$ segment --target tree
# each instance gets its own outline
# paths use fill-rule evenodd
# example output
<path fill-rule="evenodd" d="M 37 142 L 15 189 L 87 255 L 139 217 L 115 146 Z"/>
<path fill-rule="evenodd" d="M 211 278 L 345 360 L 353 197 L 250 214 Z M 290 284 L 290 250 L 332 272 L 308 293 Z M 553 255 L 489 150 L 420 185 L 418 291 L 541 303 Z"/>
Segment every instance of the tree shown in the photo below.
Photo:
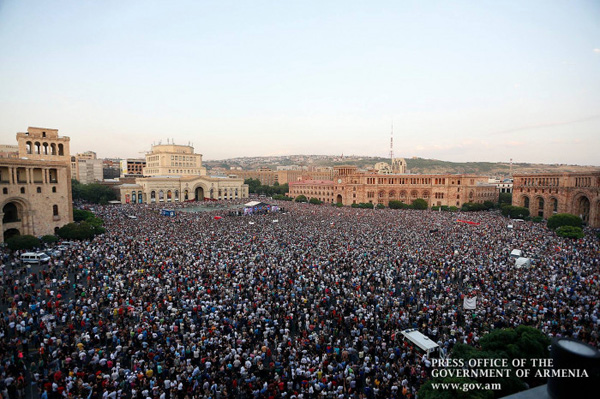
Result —
<path fill-rule="evenodd" d="M 487 209 L 484 204 L 476 203 L 472 203 L 468 202 L 470 203 L 463 203 L 462 208 L 461 206 L 461 211 L 469 212 L 474 211 L 482 211 Z"/>
<path fill-rule="evenodd" d="M 536 216 L 532 218 L 532 221 L 536 223 L 539 223 L 543 221 L 543 217 L 539 216 Z"/>
<path fill-rule="evenodd" d="M 74 209 L 73 212 L 73 218 L 75 222 L 83 221 L 89 219 L 87 218 L 94 217 L 94 216 L 93 212 L 85 210 L 78 209 Z"/>
<path fill-rule="evenodd" d="M 58 238 L 54 235 L 45 235 L 41 237 L 41 242 L 48 244 L 54 243 L 58 241 Z"/>
<path fill-rule="evenodd" d="M 259 179 L 255 179 L 249 178 L 247 179 L 243 182 L 249 186 L 249 192 L 252 193 L 257 193 L 260 187 L 261 187 L 261 183 Z"/>
<path fill-rule="evenodd" d="M 72 195 L 74 200 L 82 200 L 93 203 L 104 204 L 108 203 L 108 201 L 115 200 L 116 196 L 115 192 L 109 187 L 98 183 L 86 184 L 81 184 L 76 180 L 72 180 Z"/>
<path fill-rule="evenodd" d="M 310 204 L 319 205 L 323 203 L 323 202 L 318 199 L 313 197 L 314 198 L 310 198 L 309 202 Z"/>
<path fill-rule="evenodd" d="M 30 235 L 17 235 L 19 236 L 14 236 L 5 241 L 9 249 L 14 250 L 26 250 L 36 248 L 40 246 L 40 240 L 34 236 Z"/>
<path fill-rule="evenodd" d="M 501 193 L 499 194 L 498 205 L 502 208 L 503 205 L 512 205 L 512 193 Z"/>
<path fill-rule="evenodd" d="M 60 228 L 57 233 L 60 238 L 72 240 L 89 240 L 96 236 L 104 233 L 106 228 L 102 227 L 103 220 L 94 216 L 84 221 L 77 223 L 70 223 Z"/>
<path fill-rule="evenodd" d="M 410 208 L 410 205 L 404 203 L 404 202 L 396 200 L 390 200 L 388 204 L 389 208 L 392 209 L 406 209 Z"/>
<path fill-rule="evenodd" d="M 581 227 L 567 226 L 561 226 L 556 229 L 556 234 L 561 237 L 567 238 L 578 239 L 583 238 L 585 234 L 584 233 Z"/>
<path fill-rule="evenodd" d="M 554 230 L 561 226 L 565 226 L 582 227 L 582 219 L 575 215 L 563 213 L 553 215 L 549 218 L 547 223 L 547 227 Z"/>
<path fill-rule="evenodd" d="M 385 209 L 385 205 L 383 204 L 377 204 L 376 208 L 379 209 Z"/>
<path fill-rule="evenodd" d="M 307 199 L 306 196 L 302 195 L 299 195 L 295 198 L 295 202 L 300 202 L 305 203 L 309 201 Z"/>
<path fill-rule="evenodd" d="M 529 217 L 530 213 L 529 209 L 522 207 L 515 206 L 509 205 L 507 205 L 502 207 L 502 213 L 504 216 L 508 216 L 512 218 L 524 218 Z"/>
<path fill-rule="evenodd" d="M 428 208 L 427 200 L 426 202 L 424 199 L 419 198 L 412 201 L 412 208 L 415 209 L 424 210 Z"/>

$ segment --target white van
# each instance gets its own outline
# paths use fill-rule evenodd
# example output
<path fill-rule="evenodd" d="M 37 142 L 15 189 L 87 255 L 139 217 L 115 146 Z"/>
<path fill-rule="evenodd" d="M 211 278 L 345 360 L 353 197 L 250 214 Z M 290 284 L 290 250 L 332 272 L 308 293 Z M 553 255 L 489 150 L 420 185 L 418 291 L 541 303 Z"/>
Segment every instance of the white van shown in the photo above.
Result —
<path fill-rule="evenodd" d="M 40 252 L 35 253 L 33 252 L 26 252 L 28 253 L 24 253 L 20 256 L 21 262 L 26 263 L 34 263 L 36 264 L 45 263 L 49 262 L 51 258 L 46 253 Z"/>
<path fill-rule="evenodd" d="M 439 345 L 428 337 L 420 332 L 416 329 L 409 329 L 401 331 L 404 340 L 408 341 L 414 345 L 421 353 L 426 354 L 428 358 L 439 356 L 441 357 L 441 353 L 439 349 Z"/>

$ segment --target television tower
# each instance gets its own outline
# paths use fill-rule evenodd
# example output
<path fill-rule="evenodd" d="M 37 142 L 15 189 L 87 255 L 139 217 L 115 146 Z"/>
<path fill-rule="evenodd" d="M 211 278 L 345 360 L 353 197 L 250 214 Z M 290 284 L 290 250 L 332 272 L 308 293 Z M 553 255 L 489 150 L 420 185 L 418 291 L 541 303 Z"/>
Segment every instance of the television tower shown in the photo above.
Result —
<path fill-rule="evenodd" d="M 393 159 L 394 161 L 393 152 L 393 122 L 392 120 L 391 126 L 391 130 L 390 147 L 390 160 L 392 166 L 393 164 Z"/>

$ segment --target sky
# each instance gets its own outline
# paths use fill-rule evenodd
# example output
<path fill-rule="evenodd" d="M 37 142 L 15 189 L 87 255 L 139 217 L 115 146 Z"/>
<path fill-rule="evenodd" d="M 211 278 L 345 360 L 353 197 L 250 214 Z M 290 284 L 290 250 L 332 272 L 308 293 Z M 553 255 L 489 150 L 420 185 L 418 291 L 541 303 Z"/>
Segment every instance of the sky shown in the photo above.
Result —
<path fill-rule="evenodd" d="M 181 1 L 72 1 L 0 0 L 0 144 L 16 144 L 15 135 L 30 126 L 60 129 L 58 134 L 71 137 L 71 153 L 93 150 L 101 157 L 139 157 L 160 141 L 173 140 L 177 144 L 191 144 L 207 160 L 246 156 L 309 154 L 388 156 L 393 123 L 394 156 L 432 158 L 450 161 L 530 162 L 600 165 L 600 0 L 414 1 Z"/>

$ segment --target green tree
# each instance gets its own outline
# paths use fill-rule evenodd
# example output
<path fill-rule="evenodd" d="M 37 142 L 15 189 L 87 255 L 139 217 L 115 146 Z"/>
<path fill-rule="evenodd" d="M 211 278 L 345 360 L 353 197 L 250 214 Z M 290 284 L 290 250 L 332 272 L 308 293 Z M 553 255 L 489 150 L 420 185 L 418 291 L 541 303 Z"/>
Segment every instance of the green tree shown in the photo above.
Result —
<path fill-rule="evenodd" d="M 389 208 L 392 209 L 406 209 L 410 207 L 409 205 L 404 203 L 404 202 L 396 200 L 390 200 L 388 204 Z"/>
<path fill-rule="evenodd" d="M 252 193 L 258 193 L 259 188 L 261 187 L 261 183 L 259 179 L 247 178 L 249 179 L 245 179 L 244 183 L 248 185 L 249 187 L 249 192 Z"/>
<path fill-rule="evenodd" d="M 536 216 L 532 218 L 532 221 L 536 223 L 539 223 L 543 221 L 544 220 L 543 217 L 539 216 Z"/>
<path fill-rule="evenodd" d="M 500 193 L 499 196 L 498 204 L 501 208 L 504 205 L 512 205 L 512 193 Z"/>
<path fill-rule="evenodd" d="M 582 224 L 582 219 L 575 215 L 564 213 L 556 214 L 548 218 L 547 227 L 554 230 L 562 226 L 570 226 L 577 227 L 581 228 Z"/>
<path fill-rule="evenodd" d="M 64 239 L 75 240 L 87 240 L 92 239 L 94 236 L 105 233 L 105 229 L 97 224 L 101 219 L 97 218 L 93 218 L 92 223 L 85 221 L 77 223 L 70 223 L 60 228 L 57 233 L 59 237 Z"/>
<path fill-rule="evenodd" d="M 27 250 L 35 248 L 40 247 L 40 241 L 37 237 L 30 235 L 17 235 L 19 236 L 14 236 L 5 241 L 9 249 L 14 250 Z"/>
<path fill-rule="evenodd" d="M 323 203 L 323 202 L 318 199 L 313 197 L 314 198 L 310 198 L 309 202 L 310 204 L 319 205 Z"/>
<path fill-rule="evenodd" d="M 302 195 L 298 195 L 295 199 L 295 202 L 301 202 L 305 203 L 308 202 L 308 198 L 307 200 L 306 196 Z"/>
<path fill-rule="evenodd" d="M 54 243 L 58 241 L 58 238 L 54 235 L 45 235 L 41 237 L 41 242 L 48 244 L 50 244 Z"/>
<path fill-rule="evenodd" d="M 529 209 L 522 207 L 515 206 L 509 205 L 507 205 L 502 207 L 502 213 L 504 216 L 508 216 L 512 218 L 525 218 L 529 217 L 530 213 Z"/>
<path fill-rule="evenodd" d="M 469 212 L 474 211 L 482 211 L 487 209 L 484 204 L 476 203 L 472 203 L 468 202 L 470 203 L 464 203 L 461 208 L 461 211 Z"/>
<path fill-rule="evenodd" d="M 83 221 L 94 216 L 93 212 L 85 210 L 78 209 L 74 209 L 73 212 L 73 218 L 75 222 Z"/>
<path fill-rule="evenodd" d="M 415 209 L 424 210 L 428 208 L 427 200 L 426 202 L 424 199 L 419 198 L 412 201 L 412 208 Z"/>
<path fill-rule="evenodd" d="M 567 226 L 561 226 L 556 229 L 556 234 L 561 237 L 567 238 L 578 239 L 583 238 L 585 234 L 584 233 L 581 227 Z"/>
<path fill-rule="evenodd" d="M 88 184 L 79 184 L 76 180 L 72 180 L 72 194 L 74 200 L 82 200 L 93 203 L 101 204 L 105 204 L 112 200 L 116 200 L 116 193 L 108 186 L 96 183 Z"/>
<path fill-rule="evenodd" d="M 383 204 L 377 204 L 376 208 L 379 209 L 385 209 L 385 205 Z"/>

